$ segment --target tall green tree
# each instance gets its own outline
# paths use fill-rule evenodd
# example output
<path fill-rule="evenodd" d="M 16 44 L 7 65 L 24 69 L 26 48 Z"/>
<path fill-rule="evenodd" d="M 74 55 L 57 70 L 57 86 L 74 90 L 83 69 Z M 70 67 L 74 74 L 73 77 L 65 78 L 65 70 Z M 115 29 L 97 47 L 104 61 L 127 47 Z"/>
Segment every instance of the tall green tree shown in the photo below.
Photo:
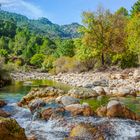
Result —
<path fill-rule="evenodd" d="M 140 62 L 140 27 L 139 29 L 140 25 L 140 13 L 135 15 L 129 20 L 129 21 L 127 25 L 127 35 L 128 33 L 127 42 L 128 48 L 130 53 L 134 55 L 132 56 L 137 56 L 137 58 L 139 58 L 139 64 Z M 137 62 L 135 58 L 135 63 L 137 63 L 138 61 Z"/>
<path fill-rule="evenodd" d="M 116 12 L 116 14 L 120 14 L 124 16 L 128 16 L 129 14 L 127 9 L 123 7 L 119 8 Z"/>
<path fill-rule="evenodd" d="M 59 43 L 57 44 L 57 48 L 56 53 L 57 53 L 59 57 L 64 56 L 66 56 L 73 57 L 75 53 L 74 51 L 75 47 L 74 42 L 73 40 L 63 40 L 59 41 Z"/>
<path fill-rule="evenodd" d="M 135 16 L 133 15 L 138 14 L 140 13 L 140 0 L 137 0 L 135 4 L 134 2 L 134 6 L 133 4 L 131 11 L 131 16 Z"/>

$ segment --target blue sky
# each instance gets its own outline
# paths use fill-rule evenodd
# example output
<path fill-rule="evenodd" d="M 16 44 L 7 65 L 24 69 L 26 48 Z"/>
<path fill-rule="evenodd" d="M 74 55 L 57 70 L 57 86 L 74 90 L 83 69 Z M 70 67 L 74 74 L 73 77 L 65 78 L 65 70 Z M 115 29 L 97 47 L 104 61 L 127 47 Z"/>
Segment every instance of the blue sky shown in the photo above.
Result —
<path fill-rule="evenodd" d="M 34 18 L 36 19 L 40 17 L 45 17 L 52 21 L 53 22 L 59 24 L 68 24 L 73 22 L 77 22 L 81 23 L 81 13 L 84 11 L 95 11 L 98 6 L 98 5 L 102 5 L 106 8 L 111 10 L 113 12 L 122 6 L 130 10 L 132 6 L 137 0 L 0 0 L 0 2 L 2 5 L 2 9 L 18 13 L 25 15 L 30 18 Z"/>

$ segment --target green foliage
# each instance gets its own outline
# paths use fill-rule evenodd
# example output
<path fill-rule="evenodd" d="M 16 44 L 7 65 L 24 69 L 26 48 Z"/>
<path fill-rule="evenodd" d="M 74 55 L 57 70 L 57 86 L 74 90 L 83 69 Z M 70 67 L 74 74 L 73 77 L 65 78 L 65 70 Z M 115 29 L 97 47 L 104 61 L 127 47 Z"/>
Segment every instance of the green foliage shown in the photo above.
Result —
<path fill-rule="evenodd" d="M 55 60 L 56 60 L 54 56 L 50 55 L 51 56 L 45 57 L 43 64 L 42 62 L 42 69 L 46 71 L 51 71 L 49 70 L 53 69 L 53 64 Z"/>
<path fill-rule="evenodd" d="M 0 49 L 0 56 L 7 57 L 8 55 L 8 53 L 6 49 Z"/>
<path fill-rule="evenodd" d="M 123 7 L 119 8 L 116 12 L 116 14 L 119 14 L 124 16 L 128 16 L 129 14 L 127 9 Z"/>
<path fill-rule="evenodd" d="M 6 12 L 1 10 L 0 13 L 0 57 L 4 58 L 4 63 L 8 63 L 4 67 L 11 70 L 23 68 L 25 65 L 25 69 L 28 70 L 28 66 L 31 64 L 46 71 L 53 71 L 54 73 L 65 72 L 81 72 L 90 70 L 94 68 L 98 68 L 102 66 L 106 66 L 117 65 L 122 68 L 133 67 L 139 65 L 140 51 L 140 17 L 139 10 L 140 0 L 138 0 L 134 5 L 131 12 L 133 16 L 129 16 L 128 12 L 123 6 L 114 13 L 112 13 L 108 10 L 101 7 L 98 8 L 96 12 L 83 12 L 83 22 L 84 26 L 80 26 L 79 24 L 75 23 L 68 25 L 64 25 L 60 26 L 52 23 L 52 22 L 45 18 L 41 18 L 37 20 L 29 20 L 27 17 L 13 13 Z M 81 32 L 79 34 L 77 29 Z"/>
<path fill-rule="evenodd" d="M 121 68 L 126 69 L 124 68 L 129 68 L 138 66 L 138 56 L 132 52 L 126 52 L 123 56 L 122 54 L 121 65 L 120 64 Z"/>
<path fill-rule="evenodd" d="M 140 25 L 140 12 L 139 14 L 132 17 L 129 21 L 126 28 L 127 28 L 126 30 L 128 34 L 127 41 L 128 47 L 130 51 L 136 54 L 140 54 L 140 27 L 139 29 Z"/>
<path fill-rule="evenodd" d="M 53 54 L 56 48 L 56 47 L 55 43 L 48 38 L 44 38 L 43 41 L 42 45 L 40 47 L 39 52 L 45 54 L 45 55 L 49 55 Z"/>
<path fill-rule="evenodd" d="M 135 16 L 135 15 L 140 13 L 140 0 L 137 0 L 135 4 L 132 6 L 131 15 L 131 16 Z"/>
<path fill-rule="evenodd" d="M 67 38 L 79 37 L 80 35 L 77 31 L 77 29 L 82 25 L 77 24 L 79 23 L 68 24 L 70 25 L 65 25 L 61 26 L 53 23 L 47 19 L 45 18 L 41 18 L 37 20 L 31 20 L 24 16 L 19 14 L 7 12 L 2 10 L 0 10 L 0 19 L 3 20 L 7 22 L 6 29 L 8 29 L 5 33 L 9 34 L 9 30 L 12 31 L 13 35 L 12 33 L 13 36 L 15 32 L 15 27 L 10 25 L 10 26 L 8 25 L 9 21 L 14 21 L 16 22 L 18 27 L 22 28 L 27 27 L 30 31 L 31 33 L 35 34 L 44 35 L 42 36 L 46 35 L 50 38 L 54 38 L 58 37 Z M 1 32 L 1 30 L 0 29 L 0 34 Z M 2 31 L 6 31 L 4 30 L 2 30 Z"/>
<path fill-rule="evenodd" d="M 44 62 L 45 56 L 42 54 L 36 54 L 31 58 L 30 63 L 32 64 L 39 68 L 43 67 L 42 66 L 43 60 Z"/>
<path fill-rule="evenodd" d="M 57 48 L 56 53 L 59 57 L 63 56 L 67 56 L 72 57 L 74 56 L 74 52 L 75 46 L 73 40 L 62 40 L 64 41 L 60 41 L 57 45 Z"/>

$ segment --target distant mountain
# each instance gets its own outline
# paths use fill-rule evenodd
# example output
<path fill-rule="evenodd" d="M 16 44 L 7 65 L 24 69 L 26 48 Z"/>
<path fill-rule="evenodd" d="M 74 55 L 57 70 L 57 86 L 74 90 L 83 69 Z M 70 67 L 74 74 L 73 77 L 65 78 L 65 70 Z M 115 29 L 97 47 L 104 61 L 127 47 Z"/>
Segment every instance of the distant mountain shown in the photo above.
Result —
<path fill-rule="evenodd" d="M 27 17 L 22 15 L 5 11 L 1 10 L 0 11 L 0 19 L 3 20 L 14 20 L 16 22 L 17 26 L 22 27 L 20 28 L 27 27 L 28 27 L 31 32 L 37 34 L 46 35 L 51 38 L 59 37 L 64 38 L 76 38 L 80 36 L 80 35 L 77 30 L 78 30 L 78 29 L 81 25 L 77 23 L 74 23 L 66 25 L 61 25 L 61 26 L 57 24 L 52 23 L 51 21 L 46 18 L 40 18 L 37 20 L 28 19 Z"/>

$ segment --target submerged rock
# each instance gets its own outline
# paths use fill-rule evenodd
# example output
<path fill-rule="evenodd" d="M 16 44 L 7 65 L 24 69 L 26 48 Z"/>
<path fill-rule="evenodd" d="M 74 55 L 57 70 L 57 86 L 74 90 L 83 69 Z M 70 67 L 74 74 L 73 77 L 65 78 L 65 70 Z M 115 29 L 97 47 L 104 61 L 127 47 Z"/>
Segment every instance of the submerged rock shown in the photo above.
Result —
<path fill-rule="evenodd" d="M 8 103 L 4 102 L 6 101 L 0 100 L 0 107 L 2 107 L 6 105 Z"/>
<path fill-rule="evenodd" d="M 30 102 L 28 106 L 31 112 L 33 112 L 41 107 L 45 106 L 45 102 L 43 100 L 39 99 L 37 99 L 33 100 L 31 103 Z"/>
<path fill-rule="evenodd" d="M 129 119 L 136 120 L 140 121 L 140 116 L 139 116 L 135 113 L 119 102 L 120 101 L 115 100 L 111 100 L 107 105 L 107 106 L 102 107 L 98 108 L 96 112 L 97 112 L 97 115 L 102 117 L 117 118 L 115 117 L 120 118 Z"/>
<path fill-rule="evenodd" d="M 100 129 L 99 131 L 97 127 L 96 129 L 96 127 L 89 124 L 82 123 L 77 125 L 71 130 L 69 137 L 70 138 L 65 139 L 68 140 L 105 140 L 102 133 L 101 134 Z"/>
<path fill-rule="evenodd" d="M 20 127 L 18 123 L 17 124 L 16 120 L 9 118 L 4 118 L 0 117 L 0 140 L 27 140 L 26 136 L 25 135 L 24 129 Z"/>
<path fill-rule="evenodd" d="M 4 118 L 11 116 L 11 114 L 5 111 L 0 109 L 0 117 L 6 117 Z"/>

